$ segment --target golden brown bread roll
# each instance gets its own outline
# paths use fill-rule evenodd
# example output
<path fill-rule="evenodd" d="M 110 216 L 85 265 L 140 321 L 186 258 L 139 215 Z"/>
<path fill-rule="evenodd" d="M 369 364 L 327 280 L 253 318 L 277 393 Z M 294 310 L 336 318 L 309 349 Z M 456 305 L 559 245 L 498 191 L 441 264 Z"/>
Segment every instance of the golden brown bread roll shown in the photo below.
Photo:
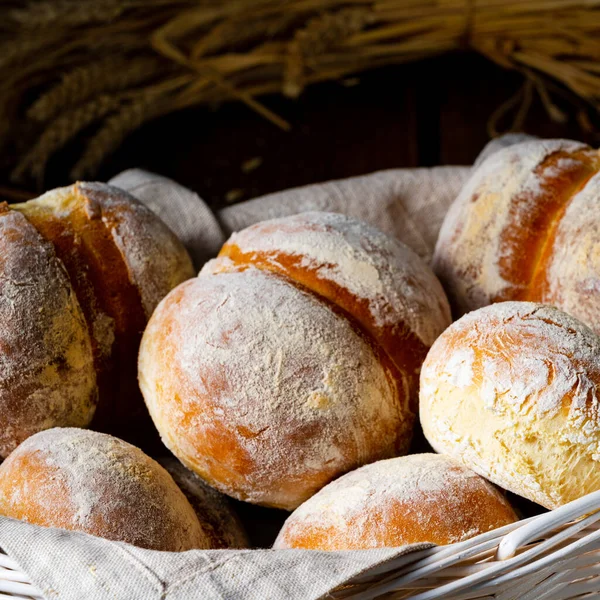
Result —
<path fill-rule="evenodd" d="M 34 200 L 2 208 L 0 219 L 4 224 L 0 237 L 0 280 L 4 283 L 0 295 L 0 311 L 7 311 L 0 333 L 0 346 L 4 368 L 0 369 L 0 439 L 0 453 L 4 456 L 28 435 L 45 428 L 63 425 L 86 426 L 91 418 L 98 386 L 101 396 L 97 423 L 104 428 L 109 422 L 114 428 L 131 417 L 132 399 L 136 397 L 136 358 L 142 331 L 157 302 L 180 282 L 194 275 L 191 262 L 184 248 L 171 231 L 148 209 L 120 189 L 98 183 L 78 183 L 70 187 L 53 190 Z M 57 372 L 53 375 L 27 362 L 35 357 L 40 366 L 46 361 Z M 21 345 L 21 351 L 11 356 L 3 345 Z M 82 318 L 88 330 L 74 334 L 73 329 L 81 329 Z M 29 348 L 37 348 L 37 354 L 25 357 Z M 35 401 L 35 416 L 19 416 L 25 412 L 32 412 Z M 90 368 L 90 341 L 95 371 Z M 13 320 L 9 313 L 14 310 L 21 316 Z M 51 332 L 62 329 L 61 339 Z"/>
<path fill-rule="evenodd" d="M 408 451 L 416 406 L 413 402 L 421 356 L 449 322 L 449 309 L 440 285 L 424 262 L 409 249 L 368 226 L 347 217 L 325 213 L 310 213 L 258 224 L 232 237 L 217 260 L 208 264 L 199 277 L 178 287 L 159 305 L 144 334 L 139 356 L 139 378 L 143 396 L 164 442 L 183 463 L 219 490 L 242 500 L 292 510 L 334 477 L 365 463 Z"/>
<path fill-rule="evenodd" d="M 184 494 L 197 515 L 204 535 L 210 542 L 210 547 L 214 549 L 232 549 L 249 547 L 249 541 L 242 523 L 235 512 L 228 498 L 207 484 L 196 475 L 174 458 L 165 458 L 158 461 L 167 471 Z"/>
<path fill-rule="evenodd" d="M 537 140 L 514 145 L 499 151 L 489 157 L 475 170 L 446 216 L 435 251 L 433 266 L 445 287 L 457 316 L 493 302 L 509 300 L 533 301 L 554 305 L 582 320 L 600 334 L 600 157 L 599 152 L 581 143 L 564 140 Z"/>
<path fill-rule="evenodd" d="M 426 437 L 435 450 L 453 457 L 500 486 L 549 508 L 557 507 L 600 488 L 600 337 L 578 320 L 555 308 L 527 302 L 506 302 L 492 305 L 470 313 L 456 322 L 441 335 L 432 347 L 423 366 L 421 377 L 420 408 L 421 423 Z"/>
<path fill-rule="evenodd" d="M 211 540 L 204 532 L 193 509 L 171 477 L 161 466 L 137 448 L 109 435 L 75 428 L 55 428 L 35 434 L 22 443 L 0 466 L 0 514 L 39 525 L 84 532 L 115 541 L 121 541 L 145 548 L 169 551 L 182 551 L 197 548 L 210 548 Z"/>
<path fill-rule="evenodd" d="M 335 480 L 303 504 L 287 519 L 274 545 L 275 549 L 295 548 L 334 551 L 394 547 L 417 543 L 429 542 L 441 545 L 459 542 L 484 532 L 515 522 L 518 518 L 509 503 L 494 486 L 478 475 L 450 458 L 435 454 L 417 454 L 382 461 L 364 466 Z"/>

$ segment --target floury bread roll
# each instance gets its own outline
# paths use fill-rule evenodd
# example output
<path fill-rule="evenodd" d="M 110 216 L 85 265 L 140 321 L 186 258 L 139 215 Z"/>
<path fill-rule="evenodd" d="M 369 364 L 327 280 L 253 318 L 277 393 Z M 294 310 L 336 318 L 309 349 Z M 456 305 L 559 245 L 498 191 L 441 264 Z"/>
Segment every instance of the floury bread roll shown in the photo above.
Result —
<path fill-rule="evenodd" d="M 329 484 L 297 509 L 286 521 L 274 545 L 276 549 L 291 548 L 336 551 L 391 547 L 428 542 L 444 545 L 459 542 L 479 534 L 515 522 L 517 516 L 503 495 L 489 482 L 452 459 L 436 454 L 418 454 L 381 461 L 365 466 L 343 476 Z"/>
<path fill-rule="evenodd" d="M 143 329 L 155 306 L 176 285 L 194 274 L 188 254 L 173 233 L 147 208 L 119 189 L 100 183 L 78 183 L 72 186 L 53 190 L 34 200 L 9 206 L 0 202 L 0 456 L 4 457 L 30 434 L 55 426 L 85 426 L 90 423 L 99 397 L 98 415 L 101 425 L 131 430 L 132 399 L 138 394 L 136 380 L 137 352 Z"/>
<path fill-rule="evenodd" d="M 440 285 L 425 263 L 407 248 L 363 224 L 343 216 L 324 213 L 309 213 L 259 224 L 234 235 L 224 247 L 219 258 L 207 265 L 199 277 L 176 288 L 158 307 L 145 331 L 139 355 L 139 381 L 146 403 L 165 444 L 188 467 L 217 489 L 245 501 L 292 510 L 332 479 L 363 464 L 408 451 L 416 408 L 417 373 L 428 347 L 449 322 L 449 308 Z"/>
<path fill-rule="evenodd" d="M 506 302 L 492 305 L 470 313 L 456 322 L 441 335 L 430 350 L 421 372 L 420 407 L 421 422 L 426 437 L 435 450 L 453 457 L 500 486 L 551 509 L 600 489 L 600 337 L 579 321 L 556 308 L 528 302 Z"/>
<path fill-rule="evenodd" d="M 211 548 L 211 539 L 202 528 L 193 509 L 167 471 L 137 448 L 109 435 L 75 428 L 55 428 L 33 435 L 20 445 L 0 466 L 0 514 L 39 525 L 84 532 L 115 541 L 121 541 L 149 549 L 169 551 L 181 551 L 199 548 Z"/>
<path fill-rule="evenodd" d="M 435 251 L 432 267 L 445 286 L 456 316 L 494 302 L 511 300 L 530 301 L 553 305 L 576 317 L 600 334 L 600 155 L 598 151 L 580 143 L 566 140 L 536 140 L 514 145 L 496 152 L 475 169 L 445 218 Z"/>

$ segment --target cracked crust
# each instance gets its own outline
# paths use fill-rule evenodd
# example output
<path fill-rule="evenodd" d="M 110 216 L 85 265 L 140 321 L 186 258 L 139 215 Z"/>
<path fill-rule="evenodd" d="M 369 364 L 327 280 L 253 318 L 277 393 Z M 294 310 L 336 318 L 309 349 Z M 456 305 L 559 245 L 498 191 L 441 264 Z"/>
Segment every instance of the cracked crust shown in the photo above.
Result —
<path fill-rule="evenodd" d="M 37 432 L 56 426 L 86 427 L 91 421 L 97 403 L 97 389 L 91 342 L 83 312 L 69 280 L 68 275 L 50 243 L 46 242 L 23 216 L 0 203 L 0 456 L 5 457 L 23 440 Z"/>
<path fill-rule="evenodd" d="M 164 442 L 184 464 L 226 494 L 258 504 L 293 509 L 330 480 L 365 463 L 408 452 L 415 417 L 418 373 L 429 345 L 450 322 L 449 307 L 441 286 L 425 263 L 409 249 L 363 223 L 339 214 L 313 212 L 259 223 L 230 237 L 217 259 L 206 264 L 196 281 L 179 286 L 160 304 L 144 334 L 139 356 L 139 379 L 144 398 Z"/>
<path fill-rule="evenodd" d="M 427 439 L 436 451 L 453 457 L 500 486 L 549 508 L 554 508 L 600 488 L 600 337 L 579 321 L 556 308 L 529 302 L 503 302 L 470 313 L 456 322 L 437 339 L 425 361 L 421 375 L 420 405 L 421 421 Z"/>
<path fill-rule="evenodd" d="M 280 274 L 305 287 L 344 311 L 361 326 L 386 353 L 397 368 L 400 397 L 407 395 L 412 411 L 417 410 L 418 377 L 421 365 L 431 344 L 450 323 L 450 309 L 443 289 L 428 265 L 408 247 L 364 223 L 340 214 L 320 212 L 307 212 L 295 216 L 264 221 L 232 235 L 223 247 L 218 258 L 204 266 L 204 274 L 240 270 L 252 267 Z"/>
<path fill-rule="evenodd" d="M 600 157 L 599 152 L 583 144 L 566 140 L 536 140 L 508 147 L 492 155 L 476 169 L 447 214 L 436 247 L 433 262 L 434 270 L 444 285 L 456 316 L 494 302 L 509 300 L 524 300 L 553 304 L 575 316 L 600 333 L 600 215 L 598 200 Z"/>

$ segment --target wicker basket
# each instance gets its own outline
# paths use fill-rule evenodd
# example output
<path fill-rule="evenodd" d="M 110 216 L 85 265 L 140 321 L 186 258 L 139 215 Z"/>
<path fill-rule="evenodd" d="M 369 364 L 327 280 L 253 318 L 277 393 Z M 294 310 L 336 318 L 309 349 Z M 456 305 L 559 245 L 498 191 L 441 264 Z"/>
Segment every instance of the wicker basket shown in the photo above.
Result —
<path fill-rule="evenodd" d="M 383 597 L 397 599 L 430 600 L 443 598 L 449 600 L 483 599 L 492 600 L 573 600 L 583 598 L 599 598 L 600 591 L 600 490 L 551 512 L 524 520 L 457 544 L 435 547 L 408 554 L 377 567 L 334 592 L 332 598 L 358 598 L 365 600 Z M 0 554 L 0 598 L 6 598 L 27 600 L 44 598 L 17 564 L 7 556 Z"/>

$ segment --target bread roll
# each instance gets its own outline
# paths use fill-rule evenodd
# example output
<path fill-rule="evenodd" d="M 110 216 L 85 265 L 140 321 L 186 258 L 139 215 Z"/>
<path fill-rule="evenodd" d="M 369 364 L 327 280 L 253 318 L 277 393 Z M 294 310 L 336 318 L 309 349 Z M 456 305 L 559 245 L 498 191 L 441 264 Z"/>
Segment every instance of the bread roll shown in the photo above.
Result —
<path fill-rule="evenodd" d="M 193 276 L 193 269 L 186 251 L 170 230 L 147 208 L 119 189 L 100 183 L 78 183 L 72 186 L 53 190 L 34 200 L 4 208 L 5 219 L 10 220 L 13 233 L 0 236 L 0 252 L 23 273 L 29 273 L 39 281 L 34 288 L 22 286 L 2 292 L 0 301 L 12 306 L 15 302 L 29 312 L 40 311 L 38 318 L 60 313 L 59 302 L 54 300 L 58 288 L 70 289 L 69 302 L 75 307 L 68 309 L 87 324 L 86 344 L 91 347 L 96 375 L 88 373 L 83 379 L 80 366 L 75 369 L 66 360 L 60 367 L 62 380 L 82 381 L 77 384 L 83 390 L 75 392 L 72 384 L 66 385 L 63 402 L 70 406 L 89 405 L 98 392 L 91 388 L 98 387 L 101 395 L 96 426 L 128 429 L 135 397 L 139 398 L 136 381 L 137 352 L 144 327 L 158 301 L 180 282 Z M 10 358 L 5 355 L 6 370 L 0 370 L 0 390 L 6 372 L 10 376 L 3 384 L 11 388 L 17 383 L 45 390 L 45 383 L 32 381 L 33 371 L 17 356 Z M 86 417 L 66 418 L 41 407 L 27 434 L 52 426 L 88 424 L 92 411 L 88 408 Z M 25 345 L 44 344 L 42 334 L 27 337 L 18 321 L 7 320 L 4 327 L 6 333 Z M 45 273 L 33 274 L 41 268 L 33 261 L 43 248 L 45 253 L 51 252 L 58 267 Z M 48 338 L 39 360 L 54 363 L 61 347 Z M 4 430 L 18 408 L 14 405 L 0 410 L 0 431 Z M 12 448 L 24 438 L 17 435 L 12 444 Z M 70 334 L 65 329 L 64 340 Z"/>
<path fill-rule="evenodd" d="M 537 140 L 514 145 L 499 151 L 488 158 L 475 170 L 446 216 L 435 251 L 433 267 L 448 292 L 456 316 L 494 302 L 509 300 L 533 301 L 554 305 L 584 322 L 600 334 L 600 157 L 599 152 L 581 143 L 564 140 Z"/>
<path fill-rule="evenodd" d="M 217 260 L 210 263 L 196 280 L 180 285 L 159 305 L 144 334 L 139 356 L 139 379 L 144 398 L 164 442 L 183 463 L 216 488 L 241 500 L 292 510 L 334 477 L 365 463 L 408 451 L 416 407 L 410 404 L 420 363 L 409 353 L 419 356 L 449 321 L 449 310 L 440 286 L 423 261 L 406 248 L 366 226 L 340 215 L 310 213 L 260 224 L 232 237 Z"/>
<path fill-rule="evenodd" d="M 413 418 L 404 412 L 391 371 L 384 366 L 376 350 L 346 320 L 312 295 L 274 275 L 254 269 L 246 272 L 200 277 L 180 285 L 160 304 L 145 331 L 140 352 L 140 385 L 152 418 L 166 446 L 187 466 L 219 490 L 240 499 L 270 506 L 292 509 L 335 476 L 364 462 L 391 455 L 406 449 Z"/>
<path fill-rule="evenodd" d="M 426 438 L 437 451 L 451 456 L 502 487 L 551 509 L 600 489 L 600 423 L 599 402 L 600 368 L 600 338 L 578 320 L 555 308 L 527 302 L 504 302 L 471 312 L 456 322 L 440 336 L 429 352 L 421 374 L 420 407 L 421 421 Z"/>
<path fill-rule="evenodd" d="M 20 443 L 32 434 L 55 425 L 87 426 L 92 419 L 97 401 L 97 390 L 91 340 L 84 316 L 66 272 L 51 244 L 45 241 L 21 214 L 9 210 L 6 204 L 0 203 L 0 457 L 5 457 Z"/>
<path fill-rule="evenodd" d="M 214 549 L 224 549 L 247 548 L 249 544 L 248 538 L 243 526 L 227 497 L 208 485 L 174 458 L 165 458 L 158 461 L 167 471 L 184 494 L 193 508 L 197 516 L 204 535 L 210 542 L 210 547 Z"/>
<path fill-rule="evenodd" d="M 125 542 L 148 549 L 171 551 L 180 551 L 198 548 L 210 548 L 211 539 L 205 535 L 192 508 L 169 474 L 157 463 L 137 448 L 109 435 L 73 428 L 55 428 L 33 435 L 20 445 L 0 466 L 0 515 L 23 520 L 39 525 L 84 532 L 112 540 Z"/>
<path fill-rule="evenodd" d="M 442 545 L 459 542 L 484 532 L 515 522 L 518 518 L 510 505 L 497 489 L 483 478 L 451 459 L 437 454 L 417 454 L 377 462 L 360 468 L 332 482 L 298 508 L 286 521 L 274 545 L 275 549 L 351 550 L 401 546 L 409 544 L 429 542 Z"/>

